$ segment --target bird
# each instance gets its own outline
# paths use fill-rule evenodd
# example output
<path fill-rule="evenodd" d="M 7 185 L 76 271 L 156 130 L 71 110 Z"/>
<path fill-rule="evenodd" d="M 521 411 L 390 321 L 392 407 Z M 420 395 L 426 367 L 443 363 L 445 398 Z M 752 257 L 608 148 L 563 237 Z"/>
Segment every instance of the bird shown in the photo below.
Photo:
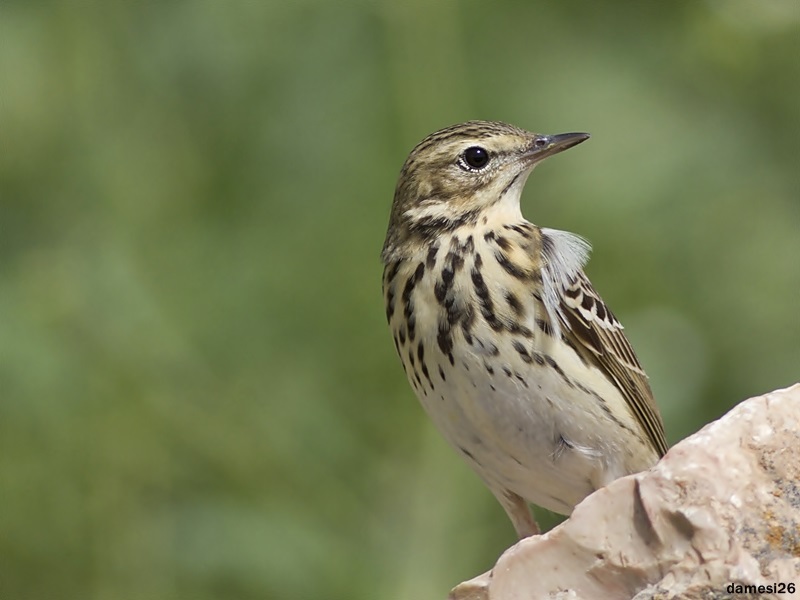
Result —
<path fill-rule="evenodd" d="M 537 134 L 499 121 L 468 121 L 436 131 L 417 144 L 407 157 L 398 178 L 381 256 L 383 265 L 382 287 L 387 321 L 406 376 L 426 413 L 446 440 L 479 476 L 505 511 L 520 539 L 541 533 L 529 504 L 567 516 L 588 495 L 618 478 L 651 468 L 667 451 L 664 426 L 646 374 L 614 314 L 597 293 L 583 270 L 592 247 L 584 238 L 572 233 L 536 225 L 522 217 L 520 198 L 529 175 L 541 161 L 588 140 L 587 133 Z"/>

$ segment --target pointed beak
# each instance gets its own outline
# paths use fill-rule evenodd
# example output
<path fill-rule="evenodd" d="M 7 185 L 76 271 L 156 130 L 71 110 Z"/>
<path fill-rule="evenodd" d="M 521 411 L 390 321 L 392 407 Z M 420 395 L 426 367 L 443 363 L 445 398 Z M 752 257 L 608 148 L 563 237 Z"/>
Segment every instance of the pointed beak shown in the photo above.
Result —
<path fill-rule="evenodd" d="M 553 135 L 539 135 L 535 136 L 529 149 L 524 153 L 524 157 L 532 163 L 536 163 L 548 157 L 556 154 L 573 147 L 589 139 L 590 135 L 587 133 L 565 133 Z"/>

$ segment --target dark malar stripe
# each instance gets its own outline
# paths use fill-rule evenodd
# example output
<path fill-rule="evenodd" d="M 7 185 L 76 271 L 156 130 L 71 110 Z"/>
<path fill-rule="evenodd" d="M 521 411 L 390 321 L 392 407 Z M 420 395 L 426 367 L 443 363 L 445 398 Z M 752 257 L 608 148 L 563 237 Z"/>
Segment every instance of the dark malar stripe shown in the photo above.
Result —
<path fill-rule="evenodd" d="M 409 223 L 409 230 L 428 240 L 439 239 L 443 233 L 451 232 L 465 225 L 475 225 L 481 213 L 479 208 L 459 214 L 456 218 L 441 217 L 424 217 L 414 220 Z"/>
<path fill-rule="evenodd" d="M 505 188 L 501 191 L 500 195 L 501 199 L 518 180 L 521 174 L 517 174 L 512 180 L 510 183 L 505 186 Z"/>

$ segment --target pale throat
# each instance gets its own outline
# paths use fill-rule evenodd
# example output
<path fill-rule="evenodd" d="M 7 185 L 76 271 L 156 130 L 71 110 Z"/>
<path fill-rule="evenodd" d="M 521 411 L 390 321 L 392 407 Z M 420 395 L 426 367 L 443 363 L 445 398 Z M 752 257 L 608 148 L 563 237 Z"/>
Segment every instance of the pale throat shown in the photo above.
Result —
<path fill-rule="evenodd" d="M 432 201 L 411 207 L 405 211 L 404 215 L 411 223 L 418 223 L 438 219 L 450 221 L 457 221 L 466 211 L 479 210 L 481 224 L 491 227 L 517 223 L 525 220 L 521 212 L 520 200 L 526 182 L 533 168 L 531 167 L 520 173 L 508 183 L 498 182 L 487 189 L 481 191 L 469 202 L 452 202 Z"/>
<path fill-rule="evenodd" d="M 489 205 L 483 214 L 486 218 L 489 227 L 518 223 L 525 220 L 521 211 L 521 195 L 527 180 L 534 167 L 532 167 L 518 174 L 508 187 L 497 193 L 500 197 L 499 201 L 491 201 L 486 203 Z"/>

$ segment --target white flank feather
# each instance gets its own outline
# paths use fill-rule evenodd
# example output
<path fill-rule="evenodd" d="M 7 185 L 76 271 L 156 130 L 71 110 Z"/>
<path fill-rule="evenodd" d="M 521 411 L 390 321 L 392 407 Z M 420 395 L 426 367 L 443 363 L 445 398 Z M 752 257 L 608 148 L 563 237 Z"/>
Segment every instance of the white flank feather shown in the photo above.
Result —
<path fill-rule="evenodd" d="M 565 289 L 571 285 L 588 261 L 591 250 L 591 245 L 584 237 L 568 232 L 542 227 L 544 256 L 545 263 L 543 270 L 543 301 L 557 340 L 561 335 L 560 327 L 565 318 L 561 308 L 561 298 Z M 550 242 L 545 242 L 544 237 Z"/>

